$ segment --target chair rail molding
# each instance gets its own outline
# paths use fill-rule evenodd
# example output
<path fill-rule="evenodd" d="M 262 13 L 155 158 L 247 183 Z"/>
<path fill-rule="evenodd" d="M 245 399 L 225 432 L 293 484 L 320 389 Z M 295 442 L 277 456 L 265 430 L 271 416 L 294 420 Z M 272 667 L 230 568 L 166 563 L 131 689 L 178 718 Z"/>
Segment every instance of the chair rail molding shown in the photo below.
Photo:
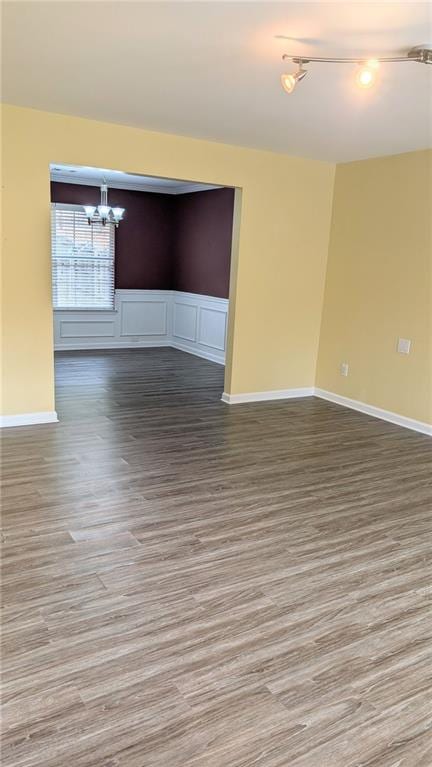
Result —
<path fill-rule="evenodd" d="M 54 350 L 108 349 L 123 348 L 141 348 L 170 346 L 222 364 L 225 363 L 227 320 L 229 300 L 225 299 L 180 291 L 144 290 L 129 290 L 121 289 L 115 291 L 115 310 L 54 310 Z"/>

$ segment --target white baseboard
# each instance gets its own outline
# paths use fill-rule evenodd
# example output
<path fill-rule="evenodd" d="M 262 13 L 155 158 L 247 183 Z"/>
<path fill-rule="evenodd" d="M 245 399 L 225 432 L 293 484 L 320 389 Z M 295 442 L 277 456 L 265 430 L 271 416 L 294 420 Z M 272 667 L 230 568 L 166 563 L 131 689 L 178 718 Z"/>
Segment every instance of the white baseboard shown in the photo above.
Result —
<path fill-rule="evenodd" d="M 236 404 L 288 399 L 314 396 L 380 419 L 427 435 L 432 436 L 432 425 L 352 399 L 315 387 L 305 387 L 283 390 L 275 390 L 237 394 L 230 394 L 223 392 L 221 400 L 227 404 Z"/>
<path fill-rule="evenodd" d="M 199 348 L 190 346 L 187 344 L 180 343 L 176 341 L 172 341 L 169 345 L 173 348 L 183 351 L 219 364 L 224 365 L 225 363 L 224 357 L 209 351 L 205 351 Z"/>
<path fill-rule="evenodd" d="M 127 341 L 117 341 L 106 343 L 90 343 L 74 344 L 73 348 L 69 345 L 56 344 L 55 352 L 61 351 L 104 350 L 133 349 L 156 348 L 174 348 L 184 352 L 189 353 L 219 364 L 224 365 L 225 363 L 223 358 L 216 354 L 184 344 L 169 340 L 167 341 L 154 341 L 150 342 L 142 341 L 135 342 Z"/>
<path fill-rule="evenodd" d="M 74 343 L 73 346 L 69 344 L 56 344 L 55 351 L 61 351 L 102 350 L 129 349 L 140 348 L 155 348 L 172 346 L 171 341 L 119 341 L 99 342 L 93 342 Z"/>
<path fill-rule="evenodd" d="M 44 412 L 37 412 L 4 416 L 0 416 L 0 426 L 1 428 L 51 423 L 58 422 L 58 417 L 56 411 L 48 411 Z"/>
<path fill-rule="evenodd" d="M 273 390 L 258 392 L 254 392 L 238 394 L 230 394 L 223 392 L 221 400 L 227 404 L 240 404 L 245 403 L 278 400 L 313 396 L 314 392 L 314 387 L 302 387 L 283 390 Z"/>
<path fill-rule="evenodd" d="M 319 388 L 315 388 L 315 396 L 345 407 L 355 410 L 368 415 L 427 435 L 432 436 L 432 425 L 383 409 L 324 390 Z"/>
<path fill-rule="evenodd" d="M 224 392 L 221 399 L 226 404 L 235 404 L 281 400 L 314 396 L 365 414 L 432 437 L 432 425 L 389 411 L 315 387 L 303 387 L 284 390 L 274 390 L 231 395 Z M 58 417 L 55 411 L 39 412 L 0 416 L 0 428 L 23 426 L 58 422 Z M 199 352 L 194 350 L 194 354 L 201 356 Z"/>

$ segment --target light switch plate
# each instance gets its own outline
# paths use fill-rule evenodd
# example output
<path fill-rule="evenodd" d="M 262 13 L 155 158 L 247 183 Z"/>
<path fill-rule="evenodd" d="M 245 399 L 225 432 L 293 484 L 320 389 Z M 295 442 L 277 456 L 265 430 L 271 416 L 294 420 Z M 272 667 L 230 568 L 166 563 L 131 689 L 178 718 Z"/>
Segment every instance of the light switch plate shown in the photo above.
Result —
<path fill-rule="evenodd" d="M 410 353 L 411 341 L 410 339 L 400 338 L 399 337 L 398 342 L 397 349 L 398 353 L 404 354 L 408 354 Z"/>

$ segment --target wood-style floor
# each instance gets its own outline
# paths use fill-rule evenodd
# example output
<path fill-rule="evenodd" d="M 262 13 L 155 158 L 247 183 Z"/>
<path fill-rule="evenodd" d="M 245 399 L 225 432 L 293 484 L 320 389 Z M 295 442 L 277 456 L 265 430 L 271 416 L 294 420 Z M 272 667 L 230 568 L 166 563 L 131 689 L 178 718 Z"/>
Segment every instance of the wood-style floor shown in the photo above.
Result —
<path fill-rule="evenodd" d="M 432 442 L 429 438 L 316 399 L 232 406 L 222 404 L 223 367 L 168 349 L 132 351 L 60 353 L 56 359 L 58 424 L 5 430 L 3 437 L 4 568 L 3 585 L 4 742 L 2 767 L 333 767 L 431 767 L 431 612 L 428 600 L 427 559 L 431 544 Z"/>

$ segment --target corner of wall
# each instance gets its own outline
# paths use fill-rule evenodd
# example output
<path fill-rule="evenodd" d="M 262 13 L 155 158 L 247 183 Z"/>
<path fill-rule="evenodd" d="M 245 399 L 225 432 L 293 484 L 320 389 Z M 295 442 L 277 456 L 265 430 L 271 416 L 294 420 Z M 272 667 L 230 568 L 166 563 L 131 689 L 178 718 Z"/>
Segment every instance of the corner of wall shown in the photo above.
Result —
<path fill-rule="evenodd" d="M 327 250 L 325 266 L 325 274 L 323 284 L 323 288 L 321 300 L 319 329 L 317 351 L 315 365 L 314 386 L 319 386 L 319 375 L 320 361 L 323 351 L 322 346 L 322 342 L 324 315 L 326 307 L 326 301 L 329 279 L 329 269 L 331 253 L 332 233 L 335 214 L 335 196 L 337 179 L 339 164 L 335 164 L 333 171 L 332 193 L 331 198 L 331 205 L 329 219 L 329 225 L 327 241 Z"/>
<path fill-rule="evenodd" d="M 242 188 L 235 188 L 233 220 L 230 274 L 229 305 L 226 352 L 224 391 L 229 394 L 232 392 L 232 383 L 233 361 L 235 339 L 234 330 L 236 314 L 236 303 L 239 261 L 240 230 L 242 202 Z"/>
<path fill-rule="evenodd" d="M 430 326 L 432 314 L 432 228 L 429 223 L 432 204 L 432 149 L 345 163 L 337 167 L 334 194 L 325 289 L 321 320 L 319 347 L 315 381 L 316 387 L 343 398 L 377 408 L 423 423 L 432 423 L 432 349 L 430 341 Z M 397 348 L 399 338 L 411 340 L 410 354 L 400 354 Z M 340 366 L 343 362 L 348 364 L 348 375 L 341 374 Z M 421 190 L 421 194 L 413 194 L 413 190 Z"/>

